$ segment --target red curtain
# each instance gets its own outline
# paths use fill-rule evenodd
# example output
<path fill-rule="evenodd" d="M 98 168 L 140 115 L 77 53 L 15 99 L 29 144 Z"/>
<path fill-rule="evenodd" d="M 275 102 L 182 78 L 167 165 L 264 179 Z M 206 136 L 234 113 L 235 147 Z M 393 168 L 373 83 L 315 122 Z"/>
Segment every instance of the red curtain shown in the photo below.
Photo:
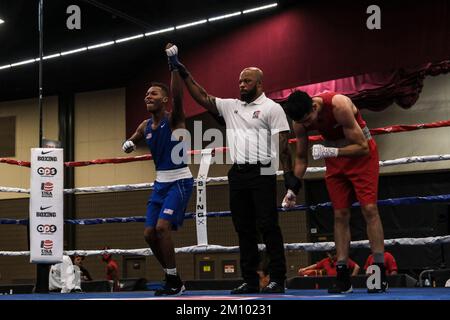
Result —
<path fill-rule="evenodd" d="M 377 72 L 334 80 L 277 91 L 267 94 L 269 97 L 278 102 L 283 102 L 293 91 L 300 90 L 307 92 L 311 96 L 319 94 L 328 91 L 335 91 L 346 95 L 352 98 L 358 108 L 365 108 L 375 111 L 380 111 L 395 103 L 401 107 L 406 109 L 411 107 L 418 99 L 423 87 L 423 81 L 426 76 L 447 73 L 450 71 L 450 59 L 439 63 L 429 63 L 413 68 L 401 68 L 391 72 Z"/>

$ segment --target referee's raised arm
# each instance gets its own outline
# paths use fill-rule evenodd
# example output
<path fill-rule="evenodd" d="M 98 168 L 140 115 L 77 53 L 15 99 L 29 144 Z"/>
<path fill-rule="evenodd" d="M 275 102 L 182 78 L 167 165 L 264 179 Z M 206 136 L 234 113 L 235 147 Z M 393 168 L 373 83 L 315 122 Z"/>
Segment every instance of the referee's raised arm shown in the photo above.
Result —
<path fill-rule="evenodd" d="M 178 56 L 178 48 L 174 45 L 168 44 L 166 51 L 169 58 L 169 63 L 171 63 L 174 69 L 178 70 L 180 75 L 183 79 L 190 94 L 195 101 L 200 105 L 206 109 L 214 114 L 219 114 L 215 101 L 215 97 L 208 94 L 205 89 L 194 80 L 192 76 L 187 70 L 185 66 L 179 61 Z"/>

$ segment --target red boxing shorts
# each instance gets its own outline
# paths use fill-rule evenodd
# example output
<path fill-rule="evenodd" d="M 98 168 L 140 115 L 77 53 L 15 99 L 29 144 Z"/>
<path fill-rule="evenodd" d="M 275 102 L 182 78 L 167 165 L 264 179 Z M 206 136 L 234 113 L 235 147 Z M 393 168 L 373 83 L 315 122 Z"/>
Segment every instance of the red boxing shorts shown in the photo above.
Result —
<path fill-rule="evenodd" d="M 353 202 L 358 201 L 363 206 L 376 203 L 378 198 L 379 159 L 377 147 L 374 139 L 368 140 L 369 150 L 369 154 L 361 157 L 347 157 L 325 158 L 326 168 L 326 172 L 325 179 L 330 199 L 334 209 L 342 209 L 349 208 Z"/>

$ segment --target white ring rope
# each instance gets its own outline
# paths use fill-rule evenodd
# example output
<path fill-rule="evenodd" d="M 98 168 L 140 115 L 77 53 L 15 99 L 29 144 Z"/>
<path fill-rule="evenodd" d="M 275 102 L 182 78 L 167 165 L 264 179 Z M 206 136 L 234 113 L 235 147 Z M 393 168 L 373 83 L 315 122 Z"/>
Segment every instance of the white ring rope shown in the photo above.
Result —
<path fill-rule="evenodd" d="M 64 194 L 85 193 L 111 192 L 143 190 L 152 189 L 154 184 L 152 183 L 141 183 L 139 184 L 127 184 L 107 186 L 86 187 L 70 189 L 64 189 Z M 445 154 L 443 155 L 415 156 L 381 161 L 379 163 L 380 167 L 385 167 L 389 166 L 406 164 L 445 161 L 450 160 L 450 154 Z M 4 187 L 0 187 L 0 192 L 23 193 L 29 194 L 30 190 L 28 189 Z M 229 178 L 225 177 L 214 177 L 205 179 L 207 183 L 214 183 L 227 182 Z M 305 171 L 308 173 L 312 173 L 325 172 L 326 168 L 324 167 L 310 167 Z M 284 171 L 277 171 L 276 175 L 282 175 Z"/>
<path fill-rule="evenodd" d="M 64 189 L 64 193 L 66 194 L 81 193 L 88 193 L 107 192 L 128 191 L 132 191 L 148 189 L 153 189 L 154 183 L 141 183 L 139 184 L 127 184 L 108 186 L 85 187 L 81 188 L 68 189 Z"/>
<path fill-rule="evenodd" d="M 380 161 L 380 167 L 390 166 L 395 165 L 408 164 L 422 162 L 422 163 L 429 162 L 433 162 L 450 160 L 450 154 L 446 154 L 442 155 L 438 155 L 420 156 L 416 156 L 400 158 L 392 160 L 388 160 Z"/>
<path fill-rule="evenodd" d="M 0 187 L 0 192 L 20 193 L 24 193 L 28 194 L 30 193 L 30 189 L 17 188 L 7 187 Z"/>
<path fill-rule="evenodd" d="M 385 246 L 391 246 L 398 245 L 407 246 L 430 245 L 435 245 L 447 243 L 450 243 L 450 236 L 439 236 L 437 237 L 413 238 L 401 238 L 384 240 Z M 144 248 L 140 249 L 119 249 L 97 250 L 74 250 L 64 251 L 64 254 L 71 255 L 76 254 L 86 256 L 100 255 L 106 253 L 121 255 L 133 255 L 152 256 L 152 251 L 148 248 Z M 176 248 L 174 253 L 190 253 L 232 253 L 239 252 L 239 246 L 231 246 L 227 247 L 218 245 L 196 245 L 186 247 Z M 298 243 L 284 244 L 285 250 L 290 250 L 295 251 L 299 250 L 310 251 L 327 251 L 335 248 L 335 242 L 317 242 L 315 243 Z M 0 256 L 29 256 L 29 251 L 0 251 Z M 359 241 L 353 241 L 349 244 L 351 248 L 369 248 L 370 246 L 368 240 L 361 240 Z M 259 243 L 258 247 L 261 252 L 265 249 L 265 245 Z"/>

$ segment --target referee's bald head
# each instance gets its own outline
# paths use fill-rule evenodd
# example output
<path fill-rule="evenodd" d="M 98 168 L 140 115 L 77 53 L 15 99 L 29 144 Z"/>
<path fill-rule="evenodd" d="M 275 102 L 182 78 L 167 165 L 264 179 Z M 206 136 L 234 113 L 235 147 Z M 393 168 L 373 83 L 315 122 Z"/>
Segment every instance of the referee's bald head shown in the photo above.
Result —
<path fill-rule="evenodd" d="M 241 72 L 241 76 L 244 72 L 248 72 L 254 75 L 255 76 L 257 81 L 261 83 L 262 83 L 263 79 L 263 72 L 260 68 L 256 67 L 245 67 Z"/>

